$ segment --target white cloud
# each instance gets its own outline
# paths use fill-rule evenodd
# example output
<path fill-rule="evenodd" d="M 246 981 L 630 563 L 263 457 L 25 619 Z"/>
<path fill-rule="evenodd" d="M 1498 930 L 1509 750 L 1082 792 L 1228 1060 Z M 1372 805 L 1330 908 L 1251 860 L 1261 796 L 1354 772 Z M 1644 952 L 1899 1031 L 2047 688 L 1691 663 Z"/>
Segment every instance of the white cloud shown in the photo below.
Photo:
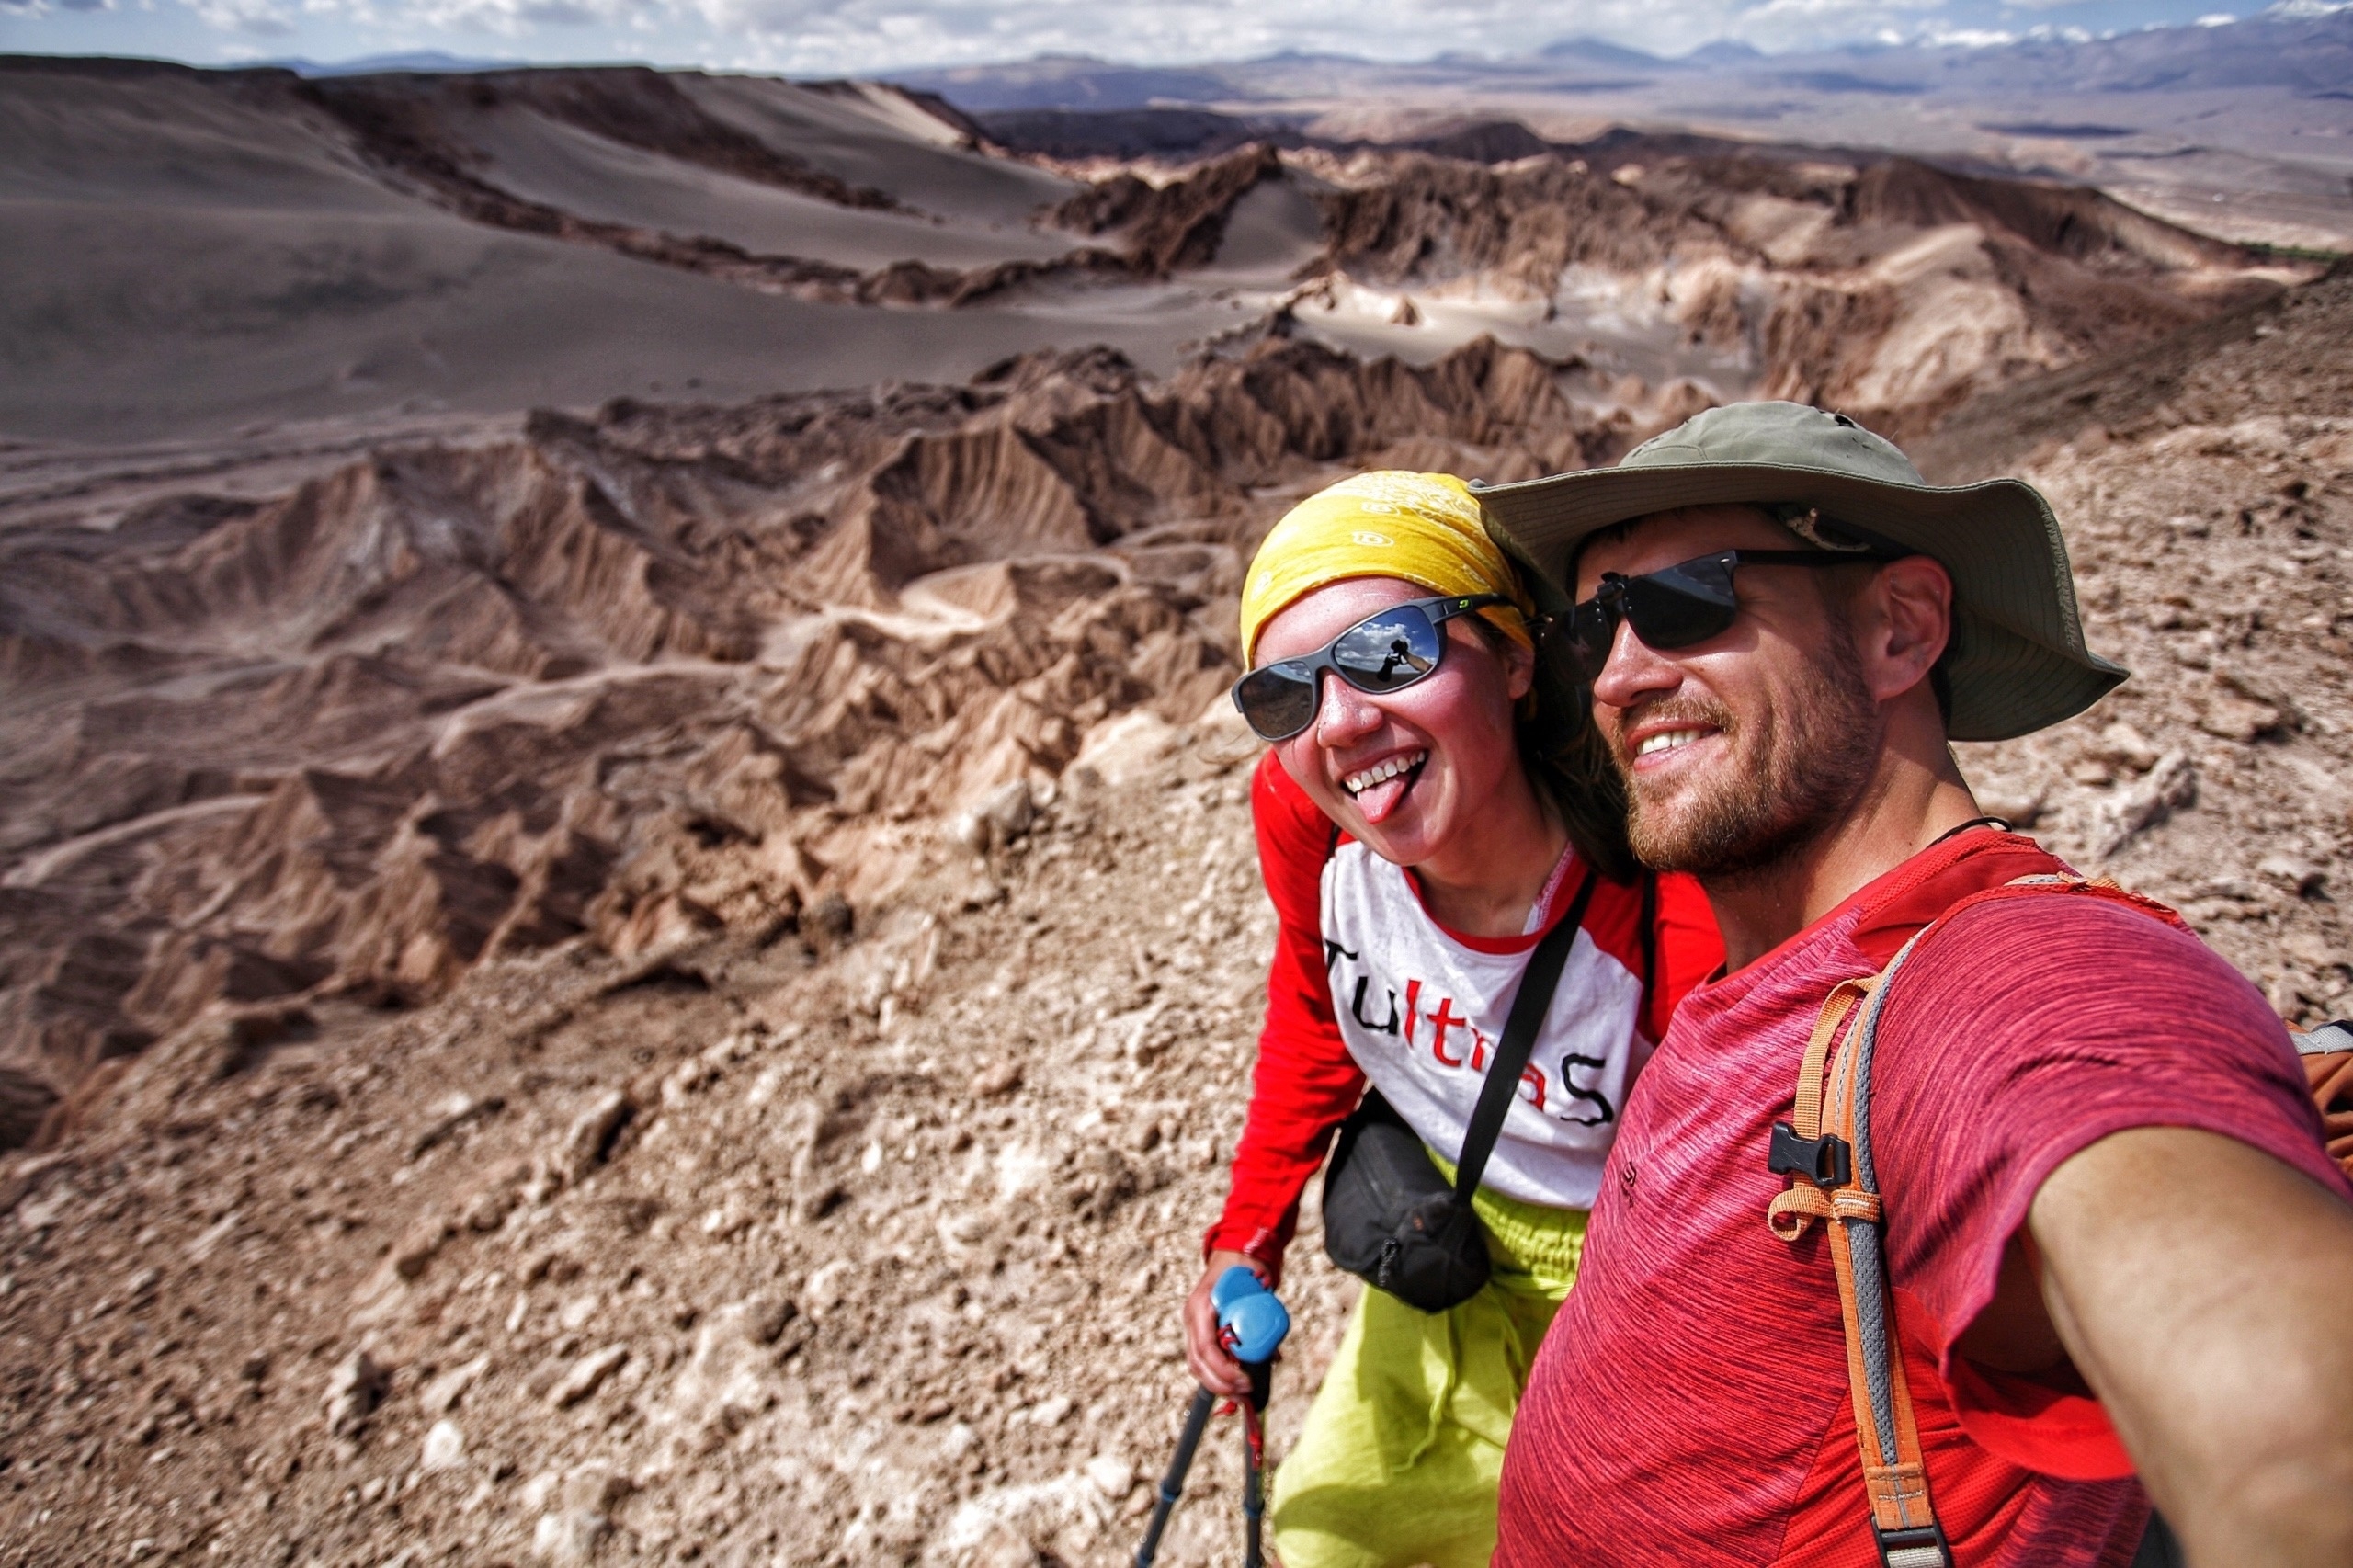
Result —
<path fill-rule="evenodd" d="M 802 74 L 845 74 L 1003 62 L 1054 52 L 1161 65 L 1244 59 L 1288 49 L 1414 62 L 1449 50 L 1498 58 L 1524 57 L 1552 40 L 1582 35 L 1674 56 L 1713 40 L 1736 40 L 1775 51 L 1867 41 L 1983 48 L 2029 38 L 2082 39 L 2083 28 L 2022 28 L 2036 14 L 2076 6 L 2102 28 L 2165 15 L 2177 26 L 2188 13 L 2184 0 L 0 0 L 1 48 L 105 48 L 125 52 L 176 48 L 212 57 L 258 40 L 279 40 L 266 51 L 325 58 L 429 48 L 461 55 L 553 59 L 635 58 Z M 2280 0 L 2270 15 L 2319 16 L 2345 8 L 2346 0 Z M 117 6 L 119 23 L 83 18 Z"/>
<path fill-rule="evenodd" d="M 253 37 L 277 39 L 291 36 L 295 29 L 293 20 L 287 13 L 296 8 L 279 4 L 275 0 L 194 0 L 191 8 L 203 22 L 216 28 Z"/>

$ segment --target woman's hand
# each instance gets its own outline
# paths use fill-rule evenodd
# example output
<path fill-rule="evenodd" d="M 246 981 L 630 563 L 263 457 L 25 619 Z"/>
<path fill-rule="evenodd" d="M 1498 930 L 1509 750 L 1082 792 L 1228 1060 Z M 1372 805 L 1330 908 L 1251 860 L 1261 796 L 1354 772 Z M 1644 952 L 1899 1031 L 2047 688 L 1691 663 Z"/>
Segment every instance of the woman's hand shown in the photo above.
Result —
<path fill-rule="evenodd" d="M 1218 1279 L 1232 1267 L 1245 1267 L 1263 1280 L 1267 1274 L 1266 1266 L 1250 1256 L 1235 1251 L 1214 1251 L 1209 1256 L 1206 1270 L 1187 1299 L 1183 1312 L 1188 1365 L 1201 1385 L 1219 1394 L 1238 1397 L 1249 1392 L 1249 1380 L 1238 1362 L 1220 1345 L 1218 1325 L 1211 1293 Z"/>

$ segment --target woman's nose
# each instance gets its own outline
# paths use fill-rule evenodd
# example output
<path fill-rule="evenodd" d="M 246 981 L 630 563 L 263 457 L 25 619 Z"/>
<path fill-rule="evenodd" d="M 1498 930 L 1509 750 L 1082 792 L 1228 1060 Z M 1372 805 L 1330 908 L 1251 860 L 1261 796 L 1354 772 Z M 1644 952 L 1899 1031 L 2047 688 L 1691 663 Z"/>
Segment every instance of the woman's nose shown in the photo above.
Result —
<path fill-rule="evenodd" d="M 1314 733 L 1318 744 L 1328 747 L 1347 744 L 1378 727 L 1386 717 L 1375 704 L 1332 671 L 1320 672 L 1321 688 Z"/>

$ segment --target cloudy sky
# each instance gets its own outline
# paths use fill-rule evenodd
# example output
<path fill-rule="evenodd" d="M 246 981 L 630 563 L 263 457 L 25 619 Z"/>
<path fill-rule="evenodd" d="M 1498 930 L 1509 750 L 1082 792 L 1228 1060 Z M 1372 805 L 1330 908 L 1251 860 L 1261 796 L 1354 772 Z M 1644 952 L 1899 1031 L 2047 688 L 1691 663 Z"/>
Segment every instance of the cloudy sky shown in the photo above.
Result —
<path fill-rule="evenodd" d="M 332 62 L 410 51 L 438 51 L 464 58 L 550 62 L 636 61 L 810 74 L 849 74 L 1071 52 L 1151 64 L 1239 59 L 1292 48 L 1389 59 L 1423 59 L 1448 50 L 1512 56 L 1561 38 L 1584 34 L 1669 55 L 1720 39 L 1741 40 L 1774 52 L 1860 40 L 1946 42 L 1960 47 L 2043 28 L 2096 33 L 2192 21 L 2216 13 L 2212 0 L 0 0 L 0 52 L 141 54 L 210 63 L 291 58 Z"/>

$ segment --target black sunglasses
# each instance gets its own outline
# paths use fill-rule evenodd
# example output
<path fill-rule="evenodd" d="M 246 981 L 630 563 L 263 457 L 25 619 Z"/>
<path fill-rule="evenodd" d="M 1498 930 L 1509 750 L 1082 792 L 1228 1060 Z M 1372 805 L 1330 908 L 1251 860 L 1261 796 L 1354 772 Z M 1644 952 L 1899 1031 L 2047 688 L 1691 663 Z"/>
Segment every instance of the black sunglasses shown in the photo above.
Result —
<path fill-rule="evenodd" d="M 1881 562 L 1900 558 L 1893 551 L 1733 551 L 1709 553 L 1650 574 L 1631 576 L 1605 572 L 1595 596 L 1574 606 L 1569 619 L 1570 648 L 1587 683 L 1597 680 L 1608 658 L 1619 621 L 1630 622 L 1638 640 L 1653 649 L 1675 650 L 1700 643 L 1730 629 L 1739 611 L 1732 574 L 1740 566 L 1779 565 L 1822 568 Z"/>
<path fill-rule="evenodd" d="M 1508 602 L 1503 595 L 1483 594 L 1433 597 L 1402 603 L 1383 609 L 1346 630 L 1317 653 L 1261 666 L 1244 675 L 1232 688 L 1233 702 L 1256 734 L 1271 743 L 1286 740 L 1307 729 L 1320 706 L 1320 673 L 1334 671 L 1352 687 L 1371 695 L 1385 695 L 1405 688 L 1434 672 L 1441 662 L 1445 642 L 1442 622 L 1485 607 Z"/>

